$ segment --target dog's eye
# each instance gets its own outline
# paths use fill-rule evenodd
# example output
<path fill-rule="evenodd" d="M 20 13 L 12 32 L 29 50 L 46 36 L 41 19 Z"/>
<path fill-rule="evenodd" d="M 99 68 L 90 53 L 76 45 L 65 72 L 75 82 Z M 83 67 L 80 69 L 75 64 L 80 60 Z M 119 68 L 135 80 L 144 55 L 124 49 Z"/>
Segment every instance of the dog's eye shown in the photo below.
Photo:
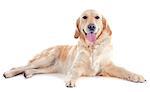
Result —
<path fill-rule="evenodd" d="M 87 16 L 84 16 L 81 18 L 86 19 L 87 19 Z"/>
<path fill-rule="evenodd" d="M 95 19 L 99 19 L 101 17 L 97 16 L 96 15 Z"/>

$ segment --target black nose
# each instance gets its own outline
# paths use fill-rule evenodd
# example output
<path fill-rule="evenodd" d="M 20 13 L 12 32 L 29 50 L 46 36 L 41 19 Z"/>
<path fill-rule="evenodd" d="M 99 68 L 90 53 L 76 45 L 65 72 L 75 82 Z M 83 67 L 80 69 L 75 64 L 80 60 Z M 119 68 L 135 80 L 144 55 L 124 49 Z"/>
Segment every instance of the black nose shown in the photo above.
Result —
<path fill-rule="evenodd" d="M 93 31 L 91 32 L 95 31 L 96 27 L 94 24 L 89 24 L 88 27 L 89 31 Z"/>

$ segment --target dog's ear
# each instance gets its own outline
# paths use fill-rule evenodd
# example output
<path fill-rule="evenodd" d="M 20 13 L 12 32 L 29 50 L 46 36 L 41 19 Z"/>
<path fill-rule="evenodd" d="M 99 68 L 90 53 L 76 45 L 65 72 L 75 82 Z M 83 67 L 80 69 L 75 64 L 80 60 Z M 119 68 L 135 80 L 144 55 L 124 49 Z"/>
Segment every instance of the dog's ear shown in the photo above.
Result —
<path fill-rule="evenodd" d="M 80 24 L 80 18 L 78 18 L 76 22 L 76 32 L 75 30 L 74 38 L 76 38 L 77 39 L 80 35 L 79 22 Z"/>
<path fill-rule="evenodd" d="M 103 32 L 107 32 L 111 37 L 112 33 L 112 32 L 105 18 L 103 16 L 102 20 L 103 26 Z"/>

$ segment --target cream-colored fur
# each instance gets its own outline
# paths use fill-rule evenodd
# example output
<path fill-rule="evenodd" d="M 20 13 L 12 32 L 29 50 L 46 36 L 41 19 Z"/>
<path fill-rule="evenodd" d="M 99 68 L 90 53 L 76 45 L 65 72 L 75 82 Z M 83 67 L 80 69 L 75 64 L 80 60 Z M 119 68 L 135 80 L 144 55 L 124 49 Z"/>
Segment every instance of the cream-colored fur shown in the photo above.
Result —
<path fill-rule="evenodd" d="M 32 77 L 32 75 L 37 74 L 54 73 L 59 72 L 57 73 L 62 73 L 66 75 L 66 86 L 69 87 L 74 87 L 75 85 L 76 80 L 81 76 L 110 76 L 119 78 L 127 80 L 134 82 L 145 82 L 145 80 L 142 76 L 128 71 L 120 67 L 116 66 L 112 63 L 112 54 L 111 35 L 112 33 L 106 20 L 101 14 L 94 10 L 87 10 L 78 18 L 77 23 L 77 29 L 75 33 L 75 38 L 78 39 L 78 44 L 74 46 L 70 46 L 66 45 L 51 47 L 45 50 L 38 55 L 36 56 L 25 66 L 20 67 L 11 69 L 11 70 L 4 73 L 4 78 L 9 78 L 19 74 L 23 73 L 26 78 Z M 95 35 L 96 33 L 96 41 L 93 43 L 88 41 L 86 38 L 87 26 L 91 23 L 95 24 L 96 28 Z M 87 19 L 83 19 L 83 15 L 87 17 Z M 98 15 L 99 19 L 94 18 Z"/>

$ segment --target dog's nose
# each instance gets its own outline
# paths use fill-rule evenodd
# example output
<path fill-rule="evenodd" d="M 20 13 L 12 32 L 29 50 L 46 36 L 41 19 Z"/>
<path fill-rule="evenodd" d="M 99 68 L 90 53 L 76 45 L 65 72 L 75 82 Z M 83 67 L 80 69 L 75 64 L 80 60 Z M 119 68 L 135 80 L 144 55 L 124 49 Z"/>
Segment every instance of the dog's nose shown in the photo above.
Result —
<path fill-rule="evenodd" d="M 93 32 L 94 30 L 95 32 L 96 26 L 93 24 L 89 24 L 88 27 L 89 31 Z"/>

